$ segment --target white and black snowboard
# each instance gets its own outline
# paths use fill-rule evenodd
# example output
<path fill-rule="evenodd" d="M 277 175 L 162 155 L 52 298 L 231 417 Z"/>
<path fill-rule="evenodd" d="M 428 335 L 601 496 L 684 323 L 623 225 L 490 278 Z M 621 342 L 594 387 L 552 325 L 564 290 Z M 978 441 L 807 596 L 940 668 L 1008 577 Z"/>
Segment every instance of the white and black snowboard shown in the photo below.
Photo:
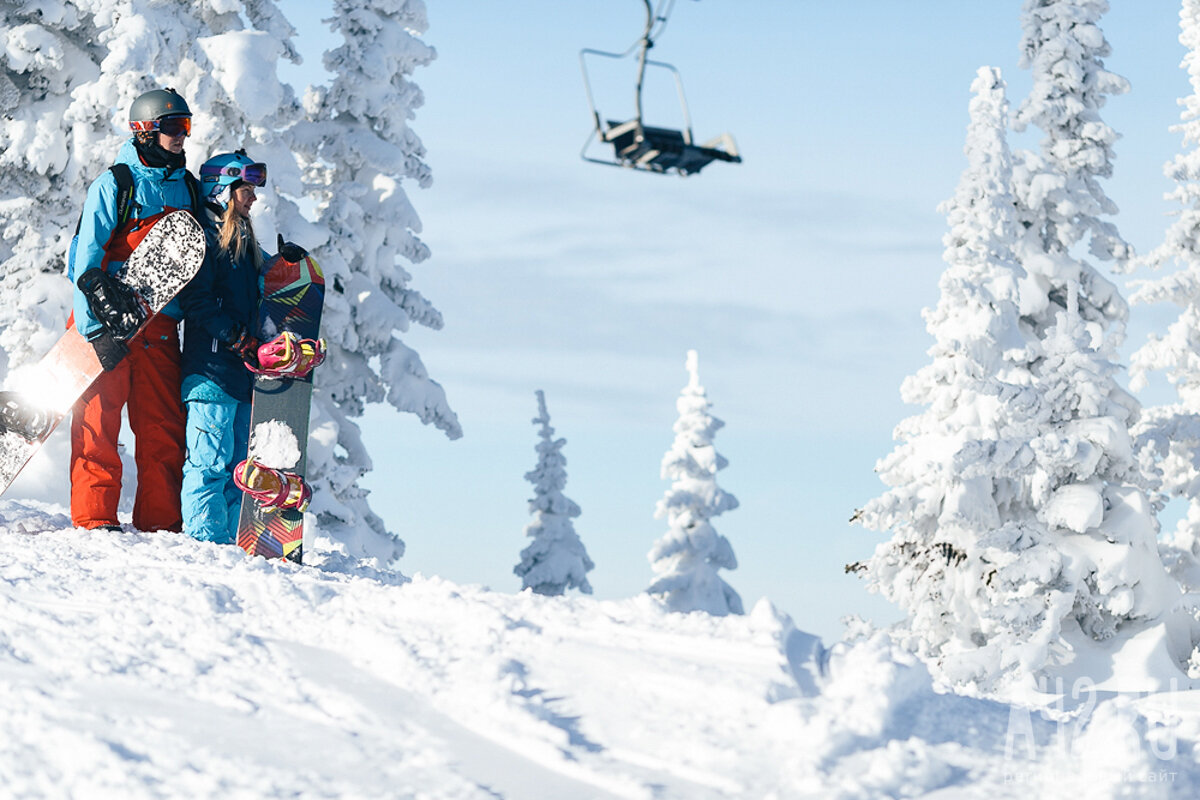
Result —
<path fill-rule="evenodd" d="M 0 393 L 0 495 L 5 491 L 79 398 L 104 371 L 93 348 L 72 325 L 31 371 L 22 374 L 17 384 Z M 145 306 L 146 313 L 138 331 L 175 297 L 199 270 L 205 254 L 205 240 L 202 230 L 189 211 L 179 210 L 160 218 L 141 241 L 116 277 L 134 291 Z"/>

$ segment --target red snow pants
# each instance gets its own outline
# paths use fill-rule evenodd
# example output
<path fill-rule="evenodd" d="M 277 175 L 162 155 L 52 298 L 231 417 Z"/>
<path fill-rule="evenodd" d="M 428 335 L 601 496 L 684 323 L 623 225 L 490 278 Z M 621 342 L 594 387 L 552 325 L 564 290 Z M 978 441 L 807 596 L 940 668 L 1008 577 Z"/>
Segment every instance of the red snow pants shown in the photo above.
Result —
<path fill-rule="evenodd" d="M 132 521 L 135 528 L 144 531 L 182 531 L 181 502 L 182 469 L 185 457 L 185 413 L 181 398 L 181 359 L 177 321 L 160 314 L 137 336 L 128 343 L 129 353 L 112 371 L 104 372 L 74 406 L 71 428 L 71 515 L 74 526 L 89 528 L 118 524 L 117 513 L 121 491 L 122 465 L 118 444 L 124 406 L 128 406 L 129 424 L 134 436 L 137 483 Z"/>

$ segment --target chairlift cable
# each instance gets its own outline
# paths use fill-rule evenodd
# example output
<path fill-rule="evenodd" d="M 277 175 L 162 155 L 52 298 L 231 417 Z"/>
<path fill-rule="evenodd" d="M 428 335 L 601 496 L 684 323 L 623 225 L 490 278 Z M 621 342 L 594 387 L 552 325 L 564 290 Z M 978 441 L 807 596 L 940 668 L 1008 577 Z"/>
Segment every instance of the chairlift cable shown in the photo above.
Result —
<path fill-rule="evenodd" d="M 648 46 L 652 47 L 654 42 L 663 35 L 672 12 L 676 0 L 662 0 L 659 13 L 651 21 L 650 17 L 653 13 L 650 0 L 646 0 L 648 19 L 647 29 L 643 38 L 648 42 Z M 654 24 L 658 25 L 657 29 L 653 29 Z"/>
<path fill-rule="evenodd" d="M 647 7 L 647 24 L 643 34 L 636 39 L 626 50 L 618 54 L 613 54 L 619 57 L 627 56 L 640 47 L 648 40 L 650 48 L 657 39 L 661 37 L 672 12 L 675 0 L 663 0 L 665 10 L 657 15 L 654 14 L 650 0 L 642 0 Z M 655 23 L 661 23 L 657 29 L 652 28 Z"/>

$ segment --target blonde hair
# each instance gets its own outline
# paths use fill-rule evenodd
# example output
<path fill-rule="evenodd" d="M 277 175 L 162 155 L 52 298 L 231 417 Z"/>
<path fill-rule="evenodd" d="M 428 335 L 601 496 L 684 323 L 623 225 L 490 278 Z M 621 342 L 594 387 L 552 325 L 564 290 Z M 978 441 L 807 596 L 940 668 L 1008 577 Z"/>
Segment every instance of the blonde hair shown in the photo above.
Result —
<path fill-rule="evenodd" d="M 221 223 L 218 233 L 218 240 L 222 248 L 230 252 L 235 261 L 242 259 L 248 249 L 250 253 L 253 265 L 256 270 L 260 269 L 262 265 L 262 254 L 251 221 L 238 215 L 234 209 L 234 205 L 231 197 L 221 218 Z"/>

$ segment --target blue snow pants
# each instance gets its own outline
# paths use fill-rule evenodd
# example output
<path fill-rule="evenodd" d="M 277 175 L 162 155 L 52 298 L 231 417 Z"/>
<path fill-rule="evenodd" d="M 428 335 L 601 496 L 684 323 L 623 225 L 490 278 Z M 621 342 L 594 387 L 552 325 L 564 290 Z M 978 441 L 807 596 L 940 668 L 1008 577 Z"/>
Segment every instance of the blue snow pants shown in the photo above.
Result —
<path fill-rule="evenodd" d="M 207 399 L 186 399 L 186 436 L 187 452 L 183 470 L 182 501 L 183 531 L 195 539 L 222 544 L 236 544 L 242 493 L 232 481 L 233 466 L 246 458 L 250 421 L 250 403 L 237 401 L 227 397 L 229 402 Z"/>

